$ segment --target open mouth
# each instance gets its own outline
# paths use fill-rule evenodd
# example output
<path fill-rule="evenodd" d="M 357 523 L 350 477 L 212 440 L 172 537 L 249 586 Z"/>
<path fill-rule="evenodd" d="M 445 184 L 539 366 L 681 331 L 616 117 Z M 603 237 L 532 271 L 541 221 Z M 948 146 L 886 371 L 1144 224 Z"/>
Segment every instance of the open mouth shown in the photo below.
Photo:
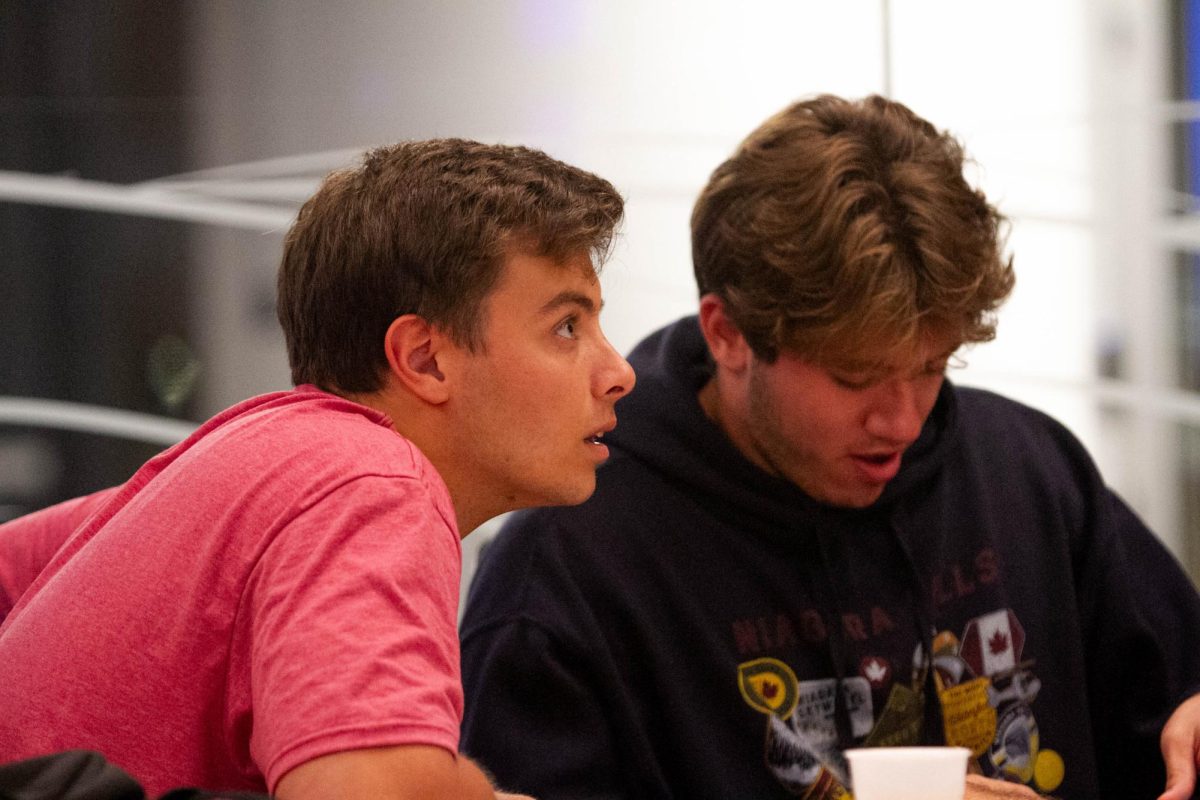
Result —
<path fill-rule="evenodd" d="M 616 424 L 616 420 L 611 418 L 606 420 L 602 420 L 599 427 L 593 431 L 590 435 L 584 437 L 583 441 L 587 444 L 603 449 L 603 452 L 607 453 L 607 447 L 604 441 L 604 436 L 615 428 Z"/>
<path fill-rule="evenodd" d="M 895 477 L 900 467 L 901 452 L 896 451 L 882 453 L 866 453 L 853 456 L 853 460 L 858 466 L 860 476 L 873 483 L 885 483 Z"/>

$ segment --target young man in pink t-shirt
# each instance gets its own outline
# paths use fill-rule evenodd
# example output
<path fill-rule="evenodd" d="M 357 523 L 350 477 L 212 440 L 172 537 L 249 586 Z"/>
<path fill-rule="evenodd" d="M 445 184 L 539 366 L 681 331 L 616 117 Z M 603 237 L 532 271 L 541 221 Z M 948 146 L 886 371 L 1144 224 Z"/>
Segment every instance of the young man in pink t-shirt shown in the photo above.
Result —
<path fill-rule="evenodd" d="M 285 800 L 337 797 L 497 797 L 484 771 L 457 752 L 462 703 L 456 626 L 461 537 L 496 514 L 524 506 L 579 503 L 593 491 L 595 469 L 608 453 L 600 438 L 615 425 L 614 403 L 634 386 L 633 372 L 602 335 L 596 270 L 622 212 L 622 200 L 609 183 L 533 150 L 438 139 L 376 149 L 357 167 L 332 174 L 302 209 L 287 238 L 279 278 L 278 308 L 296 389 L 249 399 L 210 419 L 186 440 L 150 460 L 126 484 L 0 525 L 0 715 L 0 762 L 75 748 L 95 749 L 139 780 L 152 797 L 177 786 L 270 792 Z"/>

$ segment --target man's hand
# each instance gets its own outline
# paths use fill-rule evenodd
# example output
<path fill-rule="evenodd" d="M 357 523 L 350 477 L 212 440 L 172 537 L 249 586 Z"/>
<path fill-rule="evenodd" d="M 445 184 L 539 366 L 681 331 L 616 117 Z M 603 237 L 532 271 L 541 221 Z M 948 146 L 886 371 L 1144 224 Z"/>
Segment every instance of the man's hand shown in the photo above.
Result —
<path fill-rule="evenodd" d="M 963 800 L 1036 800 L 1041 796 L 1027 786 L 1006 781 L 986 778 L 978 775 L 968 775 L 966 779 L 966 791 Z"/>
<path fill-rule="evenodd" d="M 1191 797 L 1195 785 L 1197 762 L 1200 757 L 1200 695 L 1196 695 L 1181 704 L 1168 720 L 1161 733 L 1160 744 L 1166 769 L 1166 789 L 1158 800 L 1186 800 Z"/>

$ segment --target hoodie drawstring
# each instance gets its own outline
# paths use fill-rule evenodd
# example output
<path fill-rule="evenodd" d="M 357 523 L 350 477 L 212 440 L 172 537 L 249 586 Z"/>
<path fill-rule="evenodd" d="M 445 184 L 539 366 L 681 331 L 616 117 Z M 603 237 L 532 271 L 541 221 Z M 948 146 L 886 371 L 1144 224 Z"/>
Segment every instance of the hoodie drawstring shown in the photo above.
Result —
<path fill-rule="evenodd" d="M 888 523 L 889 531 L 897 544 L 910 577 L 913 594 L 913 608 L 923 655 L 920 679 L 923 698 L 922 738 L 926 743 L 941 744 L 945 741 L 944 726 L 933 661 L 933 638 L 935 631 L 928 593 L 924 589 L 920 571 L 906 539 L 893 514 Z M 834 584 L 829 549 L 825 536 L 819 530 L 815 535 L 821 568 L 820 578 L 827 596 L 831 600 L 834 617 L 829 626 L 827 646 L 835 678 L 834 707 L 834 718 L 840 750 L 855 744 L 848 704 L 845 695 L 845 682 L 847 674 L 847 647 L 842 625 L 843 609 L 839 601 L 841 595 Z"/>
<path fill-rule="evenodd" d="M 846 648 L 842 625 L 843 611 L 838 601 L 840 595 L 834 584 L 830 567 L 830 559 L 824 536 L 818 530 L 815 535 L 821 567 L 821 577 L 827 597 L 831 598 L 835 618 L 831 621 L 826 641 L 835 677 L 834 692 L 834 718 L 840 750 L 853 745 L 854 740 L 848 707 L 844 696 L 846 672 Z"/>
<path fill-rule="evenodd" d="M 923 674 L 922 679 L 924 699 L 922 737 L 925 742 L 931 744 L 945 744 L 944 723 L 935 673 L 933 643 L 935 629 L 929 595 L 924 590 L 921 573 L 907 541 L 893 515 L 889 522 L 889 529 L 897 542 L 912 580 L 915 612 L 923 651 Z"/>

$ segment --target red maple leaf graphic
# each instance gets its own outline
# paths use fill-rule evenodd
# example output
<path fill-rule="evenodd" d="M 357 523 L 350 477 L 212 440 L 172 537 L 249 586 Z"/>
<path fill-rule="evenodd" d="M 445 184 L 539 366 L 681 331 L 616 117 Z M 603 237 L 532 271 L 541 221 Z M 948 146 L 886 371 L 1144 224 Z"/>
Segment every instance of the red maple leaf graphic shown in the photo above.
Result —
<path fill-rule="evenodd" d="M 770 701 L 779 692 L 779 685 L 772 683 L 764 683 L 761 689 L 763 697 Z"/>
<path fill-rule="evenodd" d="M 991 654 L 996 655 L 1003 653 L 1009 649 L 1009 640 L 1007 635 L 1001 630 L 996 630 L 987 643 Z"/>

